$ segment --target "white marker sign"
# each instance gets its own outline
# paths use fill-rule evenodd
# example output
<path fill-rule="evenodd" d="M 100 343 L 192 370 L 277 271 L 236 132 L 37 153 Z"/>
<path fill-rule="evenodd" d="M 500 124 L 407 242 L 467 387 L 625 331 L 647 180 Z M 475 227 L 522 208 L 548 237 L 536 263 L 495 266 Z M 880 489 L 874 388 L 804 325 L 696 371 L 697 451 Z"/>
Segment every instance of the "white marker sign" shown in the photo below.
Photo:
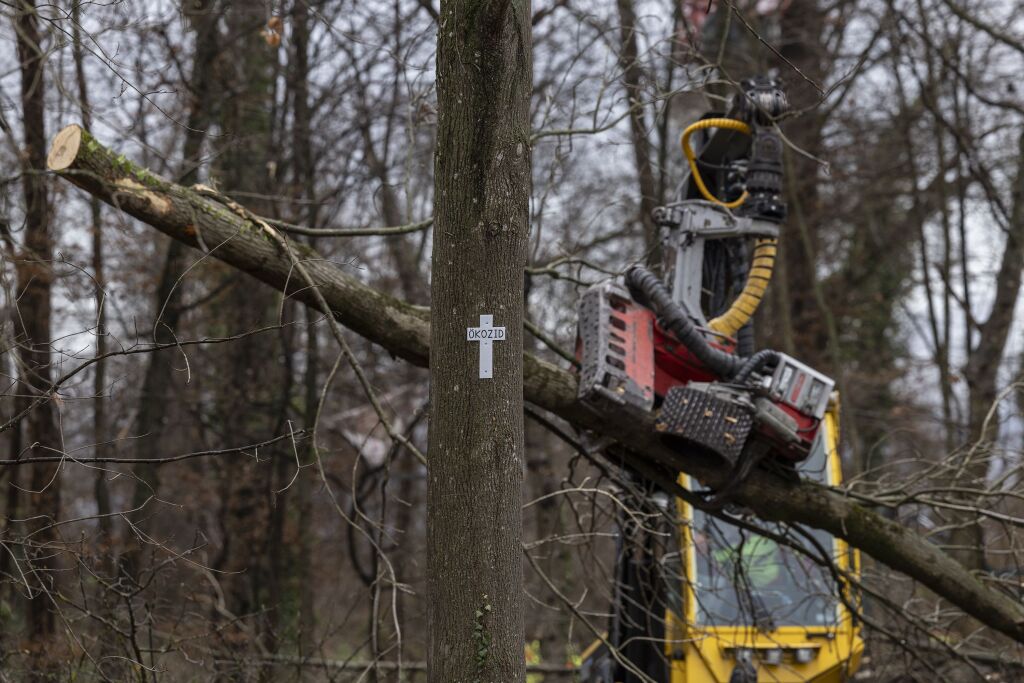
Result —
<path fill-rule="evenodd" d="M 493 356 L 492 342 L 506 340 L 505 327 L 493 327 L 493 315 L 480 315 L 480 327 L 467 327 L 467 340 L 479 342 L 479 377 L 487 379 L 492 378 L 493 374 L 492 360 Z"/>

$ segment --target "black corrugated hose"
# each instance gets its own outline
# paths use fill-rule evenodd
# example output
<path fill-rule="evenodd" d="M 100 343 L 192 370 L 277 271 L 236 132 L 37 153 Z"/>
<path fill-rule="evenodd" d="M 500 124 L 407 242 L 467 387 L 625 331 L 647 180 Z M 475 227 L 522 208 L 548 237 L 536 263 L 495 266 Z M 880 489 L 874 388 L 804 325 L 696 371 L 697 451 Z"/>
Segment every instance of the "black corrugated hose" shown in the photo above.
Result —
<path fill-rule="evenodd" d="M 777 365 L 780 359 L 780 354 L 776 351 L 768 349 L 763 349 L 744 359 L 743 365 L 731 380 L 737 383 L 744 383 L 748 381 L 751 375 L 755 372 L 760 372 L 766 367 Z"/>
<path fill-rule="evenodd" d="M 730 354 L 712 346 L 681 307 L 673 301 L 667 288 L 656 275 L 643 266 L 634 265 L 625 273 L 625 282 L 634 299 L 654 312 L 662 328 L 669 331 L 699 360 L 709 369 L 723 378 L 738 382 L 746 382 L 752 373 L 778 362 L 779 354 L 771 350 L 762 350 L 747 358 Z"/>
<path fill-rule="evenodd" d="M 668 290 L 658 277 L 642 265 L 634 265 L 625 273 L 625 282 L 633 298 L 654 312 L 663 328 L 673 333 L 676 337 L 698 360 L 715 373 L 725 378 L 730 378 L 741 369 L 744 359 L 722 351 L 710 345 L 683 309 L 673 301 Z"/>

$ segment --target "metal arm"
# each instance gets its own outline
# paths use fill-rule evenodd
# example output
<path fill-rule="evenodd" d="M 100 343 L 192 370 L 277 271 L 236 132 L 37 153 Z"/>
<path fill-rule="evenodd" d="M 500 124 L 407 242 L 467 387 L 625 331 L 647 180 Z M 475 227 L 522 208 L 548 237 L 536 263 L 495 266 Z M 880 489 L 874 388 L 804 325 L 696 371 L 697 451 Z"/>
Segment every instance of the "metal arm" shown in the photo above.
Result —
<path fill-rule="evenodd" d="M 756 310 L 771 275 L 780 223 L 786 216 L 786 207 L 781 196 L 782 186 L 781 139 L 771 127 L 771 121 L 789 107 L 779 83 L 775 79 L 759 78 L 744 81 L 742 94 L 733 100 L 728 119 L 714 118 L 706 121 L 718 127 L 695 156 L 688 148 L 688 135 L 684 135 L 684 146 L 692 171 L 681 187 L 682 200 L 654 210 L 654 221 L 660 226 L 667 259 L 665 270 L 674 301 L 701 326 L 726 336 L 734 336 Z M 709 322 L 701 305 L 703 286 L 703 263 L 707 240 L 759 238 L 754 255 L 754 262 L 742 292 L 726 313 Z M 713 170 L 712 197 L 740 196 L 730 201 L 708 201 L 701 198 L 709 196 L 700 169 L 701 165 Z"/>

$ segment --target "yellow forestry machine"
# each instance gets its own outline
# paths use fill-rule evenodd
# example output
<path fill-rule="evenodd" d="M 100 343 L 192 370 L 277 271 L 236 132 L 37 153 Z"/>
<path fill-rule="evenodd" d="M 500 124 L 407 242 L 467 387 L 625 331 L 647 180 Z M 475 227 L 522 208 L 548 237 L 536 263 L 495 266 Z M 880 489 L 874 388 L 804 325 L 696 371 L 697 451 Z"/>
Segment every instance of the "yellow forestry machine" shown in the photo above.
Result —
<path fill-rule="evenodd" d="M 763 77 L 747 80 L 725 114 L 709 115 L 685 129 L 681 142 L 690 170 L 674 202 L 654 211 L 661 232 L 665 280 L 641 265 L 628 269 L 622 282 L 606 282 L 586 290 L 579 305 L 580 399 L 603 409 L 654 413 L 660 438 L 674 448 L 715 458 L 729 475 L 718 491 L 703 491 L 700 509 L 672 498 L 636 474 L 623 492 L 644 515 L 621 515 L 610 629 L 584 653 L 582 683 L 797 683 L 838 683 L 851 679 L 863 652 L 855 595 L 839 577 L 859 572 L 859 555 L 840 540 L 821 532 L 802 530 L 796 544 L 790 529 L 758 521 L 730 501 L 730 491 L 756 467 L 773 468 L 787 475 L 837 485 L 841 479 L 838 445 L 838 399 L 832 379 L 778 350 L 755 350 L 751 322 L 771 278 L 780 226 L 787 214 L 782 195 L 782 141 L 772 122 L 789 108 L 778 81 Z M 684 474 L 680 483 L 699 490 Z M 698 134 L 698 151 L 690 142 Z"/>

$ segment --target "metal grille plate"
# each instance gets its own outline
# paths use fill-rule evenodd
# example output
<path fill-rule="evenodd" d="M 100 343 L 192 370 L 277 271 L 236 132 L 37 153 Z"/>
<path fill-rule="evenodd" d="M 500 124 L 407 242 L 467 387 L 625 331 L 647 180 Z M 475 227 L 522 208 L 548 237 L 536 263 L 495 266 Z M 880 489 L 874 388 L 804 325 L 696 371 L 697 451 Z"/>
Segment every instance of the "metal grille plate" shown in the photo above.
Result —
<path fill-rule="evenodd" d="M 633 301 L 624 289 L 610 282 L 588 288 L 580 302 L 578 327 L 580 370 L 579 397 L 585 401 L 596 404 L 606 403 L 646 413 L 652 409 L 654 402 L 654 369 L 653 314 Z"/>
<path fill-rule="evenodd" d="M 667 393 L 655 428 L 665 436 L 680 440 L 714 452 L 732 464 L 736 463 L 753 427 L 753 416 L 748 407 L 713 396 L 706 392 L 685 387 L 674 387 Z"/>

